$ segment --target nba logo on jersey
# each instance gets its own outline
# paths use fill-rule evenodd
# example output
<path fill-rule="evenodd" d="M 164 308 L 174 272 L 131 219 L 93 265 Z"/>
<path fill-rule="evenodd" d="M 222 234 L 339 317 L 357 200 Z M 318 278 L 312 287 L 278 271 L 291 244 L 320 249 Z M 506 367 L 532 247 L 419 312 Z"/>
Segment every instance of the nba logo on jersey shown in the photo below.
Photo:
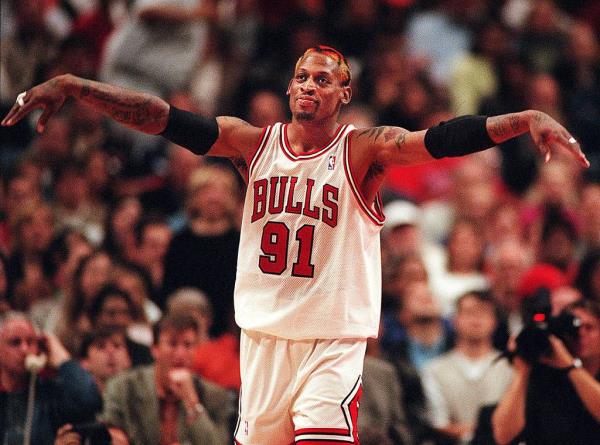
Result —
<path fill-rule="evenodd" d="M 334 155 L 330 155 L 328 159 L 328 170 L 334 170 L 336 160 L 336 156 Z"/>

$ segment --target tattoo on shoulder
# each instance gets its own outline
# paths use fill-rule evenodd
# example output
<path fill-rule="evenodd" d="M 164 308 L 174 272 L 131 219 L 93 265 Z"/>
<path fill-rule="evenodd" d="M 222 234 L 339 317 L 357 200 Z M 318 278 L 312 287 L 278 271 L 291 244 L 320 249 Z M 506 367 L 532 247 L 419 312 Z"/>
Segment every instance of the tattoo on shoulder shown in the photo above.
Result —
<path fill-rule="evenodd" d="M 394 140 L 397 148 L 401 148 L 404 144 L 406 135 L 408 131 L 402 128 L 398 127 L 380 126 L 361 131 L 358 135 L 358 138 L 362 136 L 373 139 L 373 142 L 375 142 L 381 137 L 383 137 L 385 143 L 387 143 L 391 140 Z"/>
<path fill-rule="evenodd" d="M 384 139 L 386 143 L 393 139 L 397 148 L 401 149 L 405 142 L 406 135 L 409 131 L 396 127 L 390 127 L 384 134 Z"/>
<path fill-rule="evenodd" d="M 363 136 L 367 138 L 372 138 L 374 142 L 375 141 L 380 137 L 387 127 L 381 126 L 379 127 L 375 127 L 361 131 L 358 135 L 358 137 L 362 137 Z"/>

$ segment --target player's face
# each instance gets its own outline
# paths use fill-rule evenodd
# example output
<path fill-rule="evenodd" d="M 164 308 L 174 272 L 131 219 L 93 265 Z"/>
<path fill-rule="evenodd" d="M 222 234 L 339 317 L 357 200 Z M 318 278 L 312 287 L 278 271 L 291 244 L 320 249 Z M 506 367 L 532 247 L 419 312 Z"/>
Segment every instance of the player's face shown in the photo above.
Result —
<path fill-rule="evenodd" d="M 351 87 L 342 85 L 338 66 L 336 62 L 328 56 L 317 53 L 311 53 L 299 64 L 295 72 L 294 78 L 290 81 L 287 93 L 289 97 L 289 104 L 294 119 L 307 122 L 323 120 L 332 117 L 336 117 L 341 105 L 349 103 L 351 96 Z"/>

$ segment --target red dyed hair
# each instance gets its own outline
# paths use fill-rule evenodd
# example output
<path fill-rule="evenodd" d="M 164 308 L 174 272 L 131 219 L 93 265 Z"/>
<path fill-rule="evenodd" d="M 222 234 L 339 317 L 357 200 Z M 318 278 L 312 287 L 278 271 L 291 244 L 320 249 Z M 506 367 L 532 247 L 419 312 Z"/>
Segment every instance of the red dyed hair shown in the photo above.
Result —
<path fill-rule="evenodd" d="M 302 61 L 309 55 L 314 52 L 325 55 L 333 60 L 337 63 L 341 76 L 341 82 L 343 86 L 349 86 L 351 81 L 351 72 L 345 56 L 339 51 L 332 47 L 324 45 L 318 45 L 307 49 L 301 57 L 297 61 L 295 69 L 297 70 Z"/>

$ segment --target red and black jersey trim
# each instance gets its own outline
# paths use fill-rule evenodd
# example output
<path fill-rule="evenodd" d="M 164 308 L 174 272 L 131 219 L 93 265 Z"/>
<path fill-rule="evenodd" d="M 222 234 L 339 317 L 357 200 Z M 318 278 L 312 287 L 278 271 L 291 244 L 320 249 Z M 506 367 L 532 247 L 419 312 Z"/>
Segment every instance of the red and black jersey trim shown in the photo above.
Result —
<path fill-rule="evenodd" d="M 377 193 L 373 203 L 373 207 L 368 205 L 358 186 L 352 173 L 351 164 L 351 148 L 350 135 L 348 135 L 345 140 L 344 147 L 344 168 L 348 182 L 359 207 L 373 223 L 379 226 L 383 226 L 385 222 L 385 217 L 382 210 L 381 199 L 379 193 Z"/>
<path fill-rule="evenodd" d="M 330 141 L 323 147 L 304 154 L 296 154 L 291 147 L 287 134 L 288 124 L 283 124 L 279 136 L 280 147 L 284 153 L 290 160 L 295 161 L 315 159 L 328 151 L 337 144 L 346 131 L 347 125 L 339 125 L 336 132 Z"/>
<path fill-rule="evenodd" d="M 268 141 L 272 131 L 273 126 L 266 126 L 263 130 L 257 146 L 256 146 L 248 168 L 248 180 L 251 176 L 257 161 L 263 153 Z"/>
<path fill-rule="evenodd" d="M 347 444 L 359 445 L 358 436 L 358 428 L 357 424 L 358 418 L 358 407 L 362 392 L 361 376 L 358 377 L 350 392 L 345 397 L 340 405 L 346 426 L 346 428 L 303 428 L 295 431 L 295 444 L 311 445 L 326 444 L 326 445 L 339 444 L 349 445 Z"/>

